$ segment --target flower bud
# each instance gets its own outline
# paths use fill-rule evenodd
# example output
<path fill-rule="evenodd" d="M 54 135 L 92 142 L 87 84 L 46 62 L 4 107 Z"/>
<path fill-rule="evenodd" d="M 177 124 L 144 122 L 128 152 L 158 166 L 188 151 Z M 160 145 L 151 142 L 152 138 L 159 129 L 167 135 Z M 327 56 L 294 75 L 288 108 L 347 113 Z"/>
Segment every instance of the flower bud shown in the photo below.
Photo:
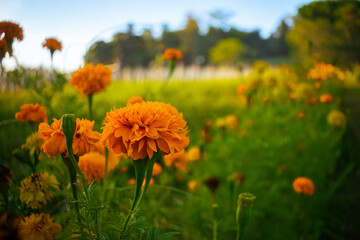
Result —
<path fill-rule="evenodd" d="M 243 193 L 238 196 L 238 204 L 236 214 L 236 221 L 238 225 L 238 234 L 237 239 L 242 239 L 244 235 L 245 231 L 246 228 L 250 220 L 252 213 L 252 207 L 254 203 L 255 198 L 256 198 L 253 194 L 249 193 Z"/>
<path fill-rule="evenodd" d="M 74 114 L 64 114 L 62 117 L 62 128 L 64 135 L 67 138 L 65 139 L 70 139 L 72 140 L 76 130 L 76 118 Z"/>

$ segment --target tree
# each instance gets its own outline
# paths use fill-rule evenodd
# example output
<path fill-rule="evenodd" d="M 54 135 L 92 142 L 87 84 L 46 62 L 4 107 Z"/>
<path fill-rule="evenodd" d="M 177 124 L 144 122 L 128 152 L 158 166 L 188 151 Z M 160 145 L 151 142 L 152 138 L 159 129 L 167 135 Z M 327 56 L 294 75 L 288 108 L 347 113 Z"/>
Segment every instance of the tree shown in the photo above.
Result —
<path fill-rule="evenodd" d="M 240 41 L 234 38 L 228 38 L 226 39 L 220 40 L 216 45 L 209 50 L 210 60 L 215 63 L 228 63 L 226 64 L 234 63 L 238 60 L 239 60 L 241 55 L 244 51 L 245 47 L 242 45 Z"/>
<path fill-rule="evenodd" d="M 287 34 L 287 38 L 292 48 L 292 55 L 298 58 L 305 62 L 310 62 L 311 60 L 322 61 L 346 67 L 360 61 L 360 1 L 325 1 L 313 2 L 298 9 L 298 13 L 294 20 L 294 25 L 291 31 Z"/>

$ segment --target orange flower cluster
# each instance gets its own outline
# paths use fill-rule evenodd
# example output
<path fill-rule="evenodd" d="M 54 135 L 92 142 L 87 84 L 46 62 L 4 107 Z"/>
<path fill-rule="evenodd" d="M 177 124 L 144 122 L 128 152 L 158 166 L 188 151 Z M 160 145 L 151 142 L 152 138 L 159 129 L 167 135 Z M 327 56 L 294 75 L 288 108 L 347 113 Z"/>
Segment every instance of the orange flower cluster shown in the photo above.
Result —
<path fill-rule="evenodd" d="M 293 185 L 292 185 L 295 192 L 300 194 L 313 195 L 315 190 L 315 186 L 312 180 L 308 178 L 304 177 L 299 177 L 294 180 Z"/>
<path fill-rule="evenodd" d="M 181 151 L 173 154 L 170 154 L 166 156 L 164 156 L 164 162 L 165 166 L 169 167 L 173 165 L 176 168 L 183 172 L 186 172 L 187 168 L 187 162 L 185 149 Z"/>
<path fill-rule="evenodd" d="M 183 55 L 181 51 L 177 49 L 171 48 L 167 48 L 164 52 L 162 56 L 163 60 L 173 60 L 177 61 L 182 59 L 183 57 Z"/>
<path fill-rule="evenodd" d="M 23 30 L 18 24 L 8 21 L 1 21 L 0 24 L 0 37 L 4 32 L 4 35 L 5 39 L 12 40 L 16 39 L 20 41 L 22 41 L 24 37 L 23 34 Z"/>
<path fill-rule="evenodd" d="M 342 81 L 345 79 L 345 74 L 338 68 L 330 64 L 326 64 L 322 62 L 318 62 L 317 64 L 316 62 L 313 68 L 309 70 L 308 75 L 308 79 L 321 80 L 326 80 L 330 78 L 336 78 Z"/>
<path fill-rule="evenodd" d="M 45 107 L 40 105 L 37 103 L 35 104 L 25 104 L 20 107 L 20 112 L 18 112 L 15 114 L 15 118 L 22 122 L 47 122 L 48 119 L 47 116 L 45 109 Z"/>
<path fill-rule="evenodd" d="M 242 95 L 246 92 L 247 88 L 246 85 L 241 85 L 237 86 L 237 93 L 238 95 Z"/>
<path fill-rule="evenodd" d="M 332 100 L 334 100 L 332 95 L 330 94 L 322 94 L 320 97 L 320 102 L 323 103 L 329 103 L 334 101 Z"/>
<path fill-rule="evenodd" d="M 38 132 L 39 138 L 43 143 L 41 149 L 51 157 L 55 157 L 59 153 L 64 156 L 68 156 L 67 150 L 66 148 L 65 137 L 62 130 L 61 123 L 62 120 L 53 119 L 51 126 L 47 123 L 40 123 Z M 96 149 L 95 145 L 99 140 L 101 135 L 99 132 L 93 131 L 94 121 L 90 121 L 85 119 L 79 119 L 79 117 L 76 121 L 76 131 L 74 137 L 72 146 L 74 155 L 81 156 L 90 151 Z"/>
<path fill-rule="evenodd" d="M 62 50 L 62 46 L 61 42 L 54 38 L 46 38 L 44 44 L 43 42 L 42 46 L 47 48 L 51 51 L 53 51 L 53 52 L 57 50 L 60 51 Z"/>
<path fill-rule="evenodd" d="M 113 110 L 107 113 L 103 129 L 101 140 L 105 146 L 117 153 L 127 153 L 133 160 L 142 159 L 147 157 L 152 158 L 154 152 L 160 150 L 165 154 L 178 152 L 184 149 L 189 143 L 189 139 L 186 135 L 188 132 L 185 121 L 182 114 L 178 112 L 175 108 L 168 104 L 157 102 L 141 102 L 122 108 Z"/>
<path fill-rule="evenodd" d="M 127 101 L 127 106 L 128 106 L 132 105 L 136 103 L 140 103 L 144 101 L 144 98 L 143 100 L 142 96 L 134 96 L 130 97 Z"/>
<path fill-rule="evenodd" d="M 73 86 L 85 96 L 96 93 L 100 91 L 105 89 L 111 82 L 111 69 L 106 67 L 100 63 L 95 66 L 91 63 L 87 63 L 84 68 L 80 68 L 72 74 L 72 78 L 69 84 Z"/>

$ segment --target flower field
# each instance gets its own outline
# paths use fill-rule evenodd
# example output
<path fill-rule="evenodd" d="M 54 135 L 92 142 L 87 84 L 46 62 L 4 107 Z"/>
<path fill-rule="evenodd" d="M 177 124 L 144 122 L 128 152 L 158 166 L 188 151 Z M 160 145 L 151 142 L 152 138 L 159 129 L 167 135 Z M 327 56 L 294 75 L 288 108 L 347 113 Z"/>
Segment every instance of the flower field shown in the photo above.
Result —
<path fill-rule="evenodd" d="M 260 239 L 357 239 L 358 230 L 359 166 L 359 89 L 360 69 L 358 63 L 346 68 L 315 60 L 278 65 L 259 60 L 247 64 L 248 74 L 234 68 L 242 77 L 227 79 L 184 81 L 172 79 L 174 72 L 186 55 L 178 48 L 167 48 L 158 54 L 166 71 L 164 78 L 157 81 L 127 81 L 116 79 L 109 65 L 96 62 L 87 62 L 72 73 L 61 73 L 53 65 L 54 56 L 64 48 L 57 38 L 46 38 L 42 45 L 49 54 L 50 69 L 33 69 L 22 66 L 16 58 L 13 43 L 23 41 L 23 28 L 14 22 L 0 21 L 0 33 L 1 92 L 0 100 L 0 239 L 44 240 L 63 239 L 99 239 L 104 240 L 123 239 L 183 239 L 187 240 Z M 235 38 L 220 43 L 220 49 L 212 49 L 217 63 L 230 60 L 220 55 L 231 44 L 240 50 L 241 46 Z M 17 66 L 12 70 L 5 69 L 2 63 L 4 58 L 14 58 Z"/>

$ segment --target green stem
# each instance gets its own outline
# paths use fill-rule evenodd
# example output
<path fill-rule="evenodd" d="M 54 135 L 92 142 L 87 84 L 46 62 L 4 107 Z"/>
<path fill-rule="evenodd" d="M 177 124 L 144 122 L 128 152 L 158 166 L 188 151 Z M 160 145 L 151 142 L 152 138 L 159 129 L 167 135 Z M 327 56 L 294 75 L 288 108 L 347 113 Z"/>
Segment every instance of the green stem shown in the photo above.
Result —
<path fill-rule="evenodd" d="M 236 240 L 243 240 L 244 239 L 245 227 L 239 227 L 238 230 Z"/>
<path fill-rule="evenodd" d="M 105 147 L 105 160 L 104 175 L 103 182 L 103 186 L 105 185 L 106 177 L 107 177 L 108 163 L 109 152 L 107 147 Z"/>
<path fill-rule="evenodd" d="M 63 160 L 68 170 L 72 192 L 74 198 L 76 202 L 75 203 L 75 207 L 77 212 L 79 213 L 78 199 L 77 195 L 76 180 L 76 171 L 70 159 L 65 157 L 63 157 Z"/>
<path fill-rule="evenodd" d="M 89 119 L 92 120 L 93 120 L 92 115 L 92 102 L 93 94 L 89 94 L 88 97 L 89 112 Z"/>

